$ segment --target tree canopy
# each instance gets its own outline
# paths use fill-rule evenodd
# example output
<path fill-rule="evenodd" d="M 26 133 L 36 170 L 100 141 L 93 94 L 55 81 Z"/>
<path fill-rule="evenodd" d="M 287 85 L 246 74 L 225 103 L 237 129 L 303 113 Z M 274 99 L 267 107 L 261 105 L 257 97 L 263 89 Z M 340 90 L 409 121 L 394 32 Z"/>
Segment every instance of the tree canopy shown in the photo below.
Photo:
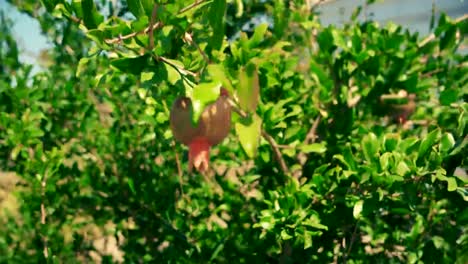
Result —
<path fill-rule="evenodd" d="M 47 69 L 31 74 L 32 66 L 19 61 L 20 50 L 10 30 L 12 24 L 3 13 L 0 17 L 0 263 L 255 263 L 468 263 L 468 239 L 467 115 L 468 79 L 467 55 L 458 51 L 466 42 L 468 19 L 433 15 L 431 34 L 424 37 L 406 30 L 396 23 L 381 25 L 371 20 L 359 21 L 359 7 L 342 27 L 321 25 L 316 7 L 323 1 L 313 1 L 193 0 L 162 1 L 158 0 L 95 1 L 91 0 L 9 0 L 21 11 L 37 20 L 52 46 L 41 58 Z M 212 147 L 210 167 L 207 173 L 189 172 L 187 147 L 175 140 L 170 125 L 171 106 L 178 97 L 187 96 L 192 101 L 191 120 L 196 125 L 203 112 L 220 94 L 221 86 L 227 91 L 233 109 L 230 133 L 219 145 Z"/>

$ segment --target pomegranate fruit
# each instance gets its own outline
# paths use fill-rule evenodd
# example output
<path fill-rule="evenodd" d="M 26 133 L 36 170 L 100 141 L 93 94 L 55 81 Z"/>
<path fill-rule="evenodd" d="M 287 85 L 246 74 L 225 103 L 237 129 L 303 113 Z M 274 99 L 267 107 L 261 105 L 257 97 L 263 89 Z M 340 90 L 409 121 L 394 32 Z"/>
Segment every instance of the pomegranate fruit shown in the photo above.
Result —
<path fill-rule="evenodd" d="M 228 100 L 228 92 L 223 88 L 221 88 L 220 96 L 215 102 L 207 106 L 203 111 L 198 122 L 197 126 L 193 126 L 191 120 L 191 111 L 192 103 L 190 99 L 186 97 L 180 97 L 173 103 L 170 114 L 170 125 L 175 139 L 189 147 L 189 172 L 193 167 L 201 172 L 207 171 L 209 166 L 209 152 L 211 147 L 218 144 L 229 134 L 231 122 L 231 107 Z"/>

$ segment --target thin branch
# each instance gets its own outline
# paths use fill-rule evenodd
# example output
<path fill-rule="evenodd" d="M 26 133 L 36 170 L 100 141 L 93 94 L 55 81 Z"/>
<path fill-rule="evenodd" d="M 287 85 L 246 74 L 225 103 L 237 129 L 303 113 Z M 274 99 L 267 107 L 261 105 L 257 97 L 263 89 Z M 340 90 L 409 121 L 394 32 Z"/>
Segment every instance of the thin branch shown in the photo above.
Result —
<path fill-rule="evenodd" d="M 196 47 L 198 51 L 202 56 L 204 59 L 208 64 L 211 63 L 211 62 L 207 55 L 206 54 L 193 39 L 190 33 L 185 33 L 184 38 L 184 40 L 188 42 L 190 44 Z"/>
<path fill-rule="evenodd" d="M 351 240 L 349 246 L 347 250 L 347 252 L 345 252 L 344 258 L 344 262 L 346 262 L 347 257 L 351 252 L 352 247 L 356 238 L 356 235 L 359 224 L 359 220 L 358 219 L 355 225 L 354 230 L 352 234 Z"/>
<path fill-rule="evenodd" d="M 205 2 L 207 0 L 196 0 L 196 1 L 188 6 L 183 8 L 180 10 L 179 10 L 178 14 L 181 14 L 185 12 L 190 10 L 191 9 L 196 7 L 201 4 Z"/>
<path fill-rule="evenodd" d="M 175 64 L 168 59 L 164 57 L 161 56 L 157 57 L 154 56 L 154 57 L 156 60 L 160 60 L 169 65 L 175 69 L 180 73 L 184 75 L 190 75 L 194 77 L 197 77 L 197 74 L 187 70 L 182 67 L 179 66 Z"/>
<path fill-rule="evenodd" d="M 433 75 L 444 71 L 446 69 L 444 69 L 438 68 L 440 69 L 436 69 L 428 72 L 421 75 L 421 77 L 431 77 Z M 454 66 L 450 69 L 448 70 L 455 69 L 465 67 L 467 67 L 468 65 L 468 63 L 462 63 Z"/>
<path fill-rule="evenodd" d="M 316 139 L 316 131 L 321 120 L 321 116 L 319 114 L 318 116 L 315 120 L 312 126 L 308 132 L 306 136 L 304 144 L 305 142 L 306 146 L 308 144 L 314 143 Z"/>
<path fill-rule="evenodd" d="M 304 140 L 304 145 L 307 145 L 315 142 L 316 138 L 316 131 L 321 120 L 321 116 L 319 115 L 318 115 L 308 132 Z M 296 157 L 298 161 L 301 166 L 301 168 L 295 171 L 294 171 L 293 175 L 296 179 L 303 175 L 302 174 L 302 167 L 303 167 L 307 160 L 307 154 L 302 151 L 298 153 Z"/>
<path fill-rule="evenodd" d="M 273 137 L 268 134 L 263 128 L 261 132 L 261 133 L 264 138 L 268 141 L 272 148 L 274 152 L 275 156 L 276 159 L 279 164 L 281 169 L 285 175 L 290 175 L 289 170 L 284 160 L 276 142 Z"/>
<path fill-rule="evenodd" d="M 173 141 L 173 150 L 175 154 L 175 158 L 177 169 L 179 179 L 179 183 L 181 192 L 181 195 L 184 196 L 183 185 L 183 181 L 182 177 L 183 175 L 180 161 L 178 153 L 175 146 L 176 146 L 175 141 Z"/>
<path fill-rule="evenodd" d="M 121 42 L 123 40 L 129 39 L 139 35 L 147 34 L 147 33 L 163 26 L 163 23 L 159 22 L 151 26 L 149 26 L 143 30 L 126 35 L 110 39 L 105 39 L 104 41 L 108 44 L 113 44 Z"/>
<path fill-rule="evenodd" d="M 269 135 L 262 127 L 261 132 L 261 134 L 264 139 L 269 143 L 273 150 L 276 159 L 279 164 L 282 171 L 285 175 L 290 175 L 289 170 L 284 160 L 280 150 L 280 146 L 279 146 L 271 135 Z M 229 95 L 230 99 L 229 101 L 231 105 L 233 110 L 242 117 L 244 118 L 248 117 L 248 114 L 241 110 L 231 96 Z"/>
<path fill-rule="evenodd" d="M 46 213 L 45 202 L 45 197 L 46 183 L 48 171 L 48 169 L 47 168 L 41 180 L 41 202 L 40 206 L 41 212 L 41 225 L 44 226 L 46 225 L 47 211 Z M 43 254 L 45 259 L 49 259 L 48 250 L 48 239 L 47 237 L 44 233 L 40 235 L 43 243 Z"/>
<path fill-rule="evenodd" d="M 149 41 L 148 50 L 152 50 L 154 46 L 154 39 L 153 32 L 154 30 L 153 25 L 155 24 L 156 20 L 157 13 L 158 7 L 157 3 L 156 5 L 155 3 L 153 9 L 148 33 L 149 35 Z"/>
<path fill-rule="evenodd" d="M 455 23 L 459 23 L 463 21 L 468 19 L 468 14 L 464 14 L 463 16 L 459 17 L 454 20 Z"/>
<path fill-rule="evenodd" d="M 73 22 L 78 24 L 82 24 L 83 21 L 81 21 L 83 20 L 74 16 L 68 16 L 69 19 Z"/>

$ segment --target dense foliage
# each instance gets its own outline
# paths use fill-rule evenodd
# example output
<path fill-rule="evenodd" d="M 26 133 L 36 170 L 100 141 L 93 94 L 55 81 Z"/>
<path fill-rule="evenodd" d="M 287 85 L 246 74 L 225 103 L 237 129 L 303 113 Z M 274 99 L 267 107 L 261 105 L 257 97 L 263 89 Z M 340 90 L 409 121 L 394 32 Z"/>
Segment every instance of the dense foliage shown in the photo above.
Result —
<path fill-rule="evenodd" d="M 339 263 L 468 263 L 468 240 L 467 116 L 468 78 L 467 56 L 459 52 L 468 28 L 467 18 L 453 19 L 441 14 L 434 25 L 431 35 L 421 37 L 393 23 L 383 26 L 371 21 L 359 21 L 359 8 L 343 27 L 322 26 L 310 1 L 189 1 L 129 0 L 125 1 L 61 0 L 11 0 L 17 8 L 35 18 L 53 46 L 42 62 L 48 69 L 31 75 L 31 66 L 20 63 L 18 47 L 10 31 L 11 22 L 1 15 L 0 32 L 0 165 L 1 190 L 0 263 L 77 263 L 104 262 L 146 263 L 197 263 L 216 262 L 249 263 Z M 210 173 L 187 173 L 187 149 L 174 141 L 169 125 L 169 111 L 176 96 L 187 95 L 194 101 L 193 122 L 197 121 L 205 106 L 217 98 L 221 85 L 228 90 L 236 108 L 229 137 L 212 150 Z M 258 17 L 266 17 L 270 24 L 257 23 Z"/>

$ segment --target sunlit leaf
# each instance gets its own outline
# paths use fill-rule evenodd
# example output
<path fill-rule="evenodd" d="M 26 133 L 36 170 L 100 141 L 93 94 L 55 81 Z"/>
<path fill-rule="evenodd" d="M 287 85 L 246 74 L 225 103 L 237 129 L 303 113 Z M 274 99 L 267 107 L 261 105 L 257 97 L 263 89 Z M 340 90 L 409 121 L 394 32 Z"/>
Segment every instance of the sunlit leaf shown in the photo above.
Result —
<path fill-rule="evenodd" d="M 261 133 L 261 127 L 262 121 L 258 115 L 252 115 L 251 118 L 241 119 L 240 122 L 236 123 L 235 126 L 236 133 L 238 137 L 242 147 L 247 155 L 252 159 L 256 154 L 260 139 Z"/>

